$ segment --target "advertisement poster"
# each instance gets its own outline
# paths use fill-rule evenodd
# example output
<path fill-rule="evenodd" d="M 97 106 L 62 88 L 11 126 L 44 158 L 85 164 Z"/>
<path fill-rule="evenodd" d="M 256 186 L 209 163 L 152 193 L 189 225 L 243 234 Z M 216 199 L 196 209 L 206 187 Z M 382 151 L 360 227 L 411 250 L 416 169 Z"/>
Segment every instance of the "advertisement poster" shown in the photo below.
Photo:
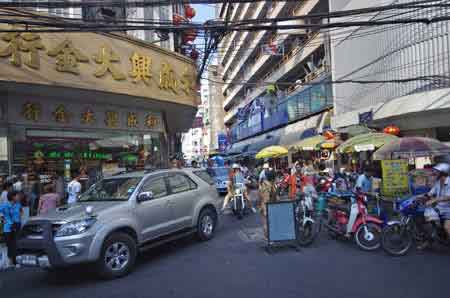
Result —
<path fill-rule="evenodd" d="M 388 197 L 394 197 L 398 195 L 402 195 L 409 192 L 408 173 L 408 160 L 382 160 L 382 194 Z"/>

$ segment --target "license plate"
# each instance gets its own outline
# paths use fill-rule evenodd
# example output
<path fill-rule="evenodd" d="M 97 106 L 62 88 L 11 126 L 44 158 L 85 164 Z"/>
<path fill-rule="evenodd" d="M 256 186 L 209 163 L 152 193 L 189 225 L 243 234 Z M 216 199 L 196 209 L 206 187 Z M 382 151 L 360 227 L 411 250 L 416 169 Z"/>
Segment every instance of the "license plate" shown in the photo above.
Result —
<path fill-rule="evenodd" d="M 21 264 L 25 266 L 37 266 L 37 257 L 32 255 L 22 255 L 21 258 Z"/>

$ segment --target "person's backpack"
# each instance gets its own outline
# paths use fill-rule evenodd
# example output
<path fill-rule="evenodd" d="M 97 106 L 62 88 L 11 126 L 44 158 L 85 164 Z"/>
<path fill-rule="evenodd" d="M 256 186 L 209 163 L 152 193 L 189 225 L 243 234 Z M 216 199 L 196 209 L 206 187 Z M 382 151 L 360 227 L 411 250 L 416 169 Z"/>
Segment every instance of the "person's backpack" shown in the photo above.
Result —
<path fill-rule="evenodd" d="M 276 178 L 276 172 L 272 169 L 266 169 L 265 172 L 266 179 L 271 182 L 274 182 Z"/>

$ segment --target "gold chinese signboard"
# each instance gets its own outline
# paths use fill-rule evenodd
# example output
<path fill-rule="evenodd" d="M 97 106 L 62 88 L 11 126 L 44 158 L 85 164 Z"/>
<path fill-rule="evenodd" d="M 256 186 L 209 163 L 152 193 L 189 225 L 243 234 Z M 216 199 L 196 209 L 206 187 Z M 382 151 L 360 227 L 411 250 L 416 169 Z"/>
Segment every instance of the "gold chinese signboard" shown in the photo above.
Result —
<path fill-rule="evenodd" d="M 409 191 L 408 172 L 408 160 L 381 160 L 382 170 L 382 194 L 388 197 L 393 197 L 403 195 Z"/>
<path fill-rule="evenodd" d="M 124 94 L 142 98 L 146 98 L 192 106 L 196 106 L 198 99 L 195 90 L 196 68 L 194 63 L 185 57 L 149 44 L 116 34 L 76 33 L 41 33 L 0 33 L 0 80 L 34 84 L 55 85 Z M 62 122 L 68 121 L 66 111 L 60 109 L 53 114 L 55 121 Z M 35 106 L 24 112 L 29 119 L 34 119 L 39 112 Z M 88 111 L 82 116 L 86 124 L 93 121 L 92 115 Z M 108 125 L 115 127 L 116 117 L 112 112 L 108 119 Z M 129 115 L 128 123 L 130 127 L 138 125 L 134 115 Z M 11 29 L 12 27 L 6 24 L 0 24 L 0 29 Z"/>

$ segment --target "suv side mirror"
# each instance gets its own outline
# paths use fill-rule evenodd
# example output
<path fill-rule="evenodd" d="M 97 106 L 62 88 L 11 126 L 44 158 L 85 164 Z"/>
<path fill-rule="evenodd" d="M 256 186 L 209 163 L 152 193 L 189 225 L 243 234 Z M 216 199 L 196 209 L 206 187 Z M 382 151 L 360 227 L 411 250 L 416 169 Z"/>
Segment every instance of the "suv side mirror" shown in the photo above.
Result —
<path fill-rule="evenodd" d="M 137 200 L 138 203 L 146 201 L 152 200 L 153 198 L 154 197 L 152 192 L 150 191 L 146 192 L 143 192 L 138 195 Z"/>

